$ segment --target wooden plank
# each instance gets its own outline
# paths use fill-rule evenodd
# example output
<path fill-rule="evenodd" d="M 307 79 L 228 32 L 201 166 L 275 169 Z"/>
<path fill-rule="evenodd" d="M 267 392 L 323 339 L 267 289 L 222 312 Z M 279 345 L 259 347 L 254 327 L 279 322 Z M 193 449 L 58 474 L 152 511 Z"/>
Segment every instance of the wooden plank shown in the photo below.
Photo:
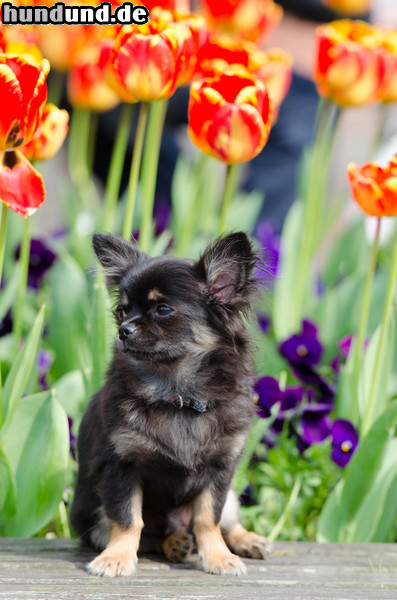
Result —
<path fill-rule="evenodd" d="M 239 578 L 208 575 L 201 570 L 197 557 L 188 565 L 170 565 L 156 556 L 140 557 L 138 571 L 134 576 L 114 579 L 94 577 L 85 572 L 85 565 L 95 554 L 80 548 L 77 540 L 13 539 L 0 538 L 0 598 L 13 600 L 219 600 L 397 600 L 397 544 L 334 545 L 305 543 L 275 543 L 272 556 L 266 561 L 245 560 L 248 570 L 247 575 Z"/>

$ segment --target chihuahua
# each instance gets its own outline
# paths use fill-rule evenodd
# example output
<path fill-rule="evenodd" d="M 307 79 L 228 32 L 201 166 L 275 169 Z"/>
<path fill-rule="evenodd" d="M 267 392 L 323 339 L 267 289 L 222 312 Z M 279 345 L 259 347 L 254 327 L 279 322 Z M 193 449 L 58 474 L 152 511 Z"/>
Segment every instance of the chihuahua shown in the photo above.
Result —
<path fill-rule="evenodd" d="M 117 300 L 114 315 L 119 329 L 113 357 L 104 386 L 92 399 L 81 423 L 78 439 L 79 468 L 71 517 L 72 526 L 84 542 L 102 551 L 87 567 L 92 574 L 110 576 L 131 575 L 136 567 L 138 551 L 162 551 L 171 562 L 184 562 L 196 548 L 205 571 L 216 574 L 243 574 L 247 570 L 239 556 L 264 559 L 270 550 L 266 538 L 245 530 L 240 522 L 238 502 L 230 487 L 236 465 L 243 452 L 254 410 L 252 391 L 253 369 L 250 339 L 243 318 L 249 313 L 256 282 L 254 275 L 257 258 L 245 233 L 233 233 L 219 238 L 206 249 L 198 261 L 166 256 L 151 258 L 139 250 L 137 245 L 110 234 L 96 234 L 93 239 L 94 250 L 107 275 L 108 284 L 117 288 Z"/>

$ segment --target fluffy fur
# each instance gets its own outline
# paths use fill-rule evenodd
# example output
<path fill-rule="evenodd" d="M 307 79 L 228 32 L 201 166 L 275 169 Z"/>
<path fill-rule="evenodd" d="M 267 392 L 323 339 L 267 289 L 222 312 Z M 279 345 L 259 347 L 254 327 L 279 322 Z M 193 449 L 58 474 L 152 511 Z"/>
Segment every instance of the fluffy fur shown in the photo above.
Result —
<path fill-rule="evenodd" d="M 206 572 L 240 574 L 245 572 L 244 563 L 230 552 L 264 559 L 268 550 L 266 539 L 245 531 L 239 522 L 237 501 L 229 491 L 236 464 L 242 453 L 254 411 L 252 399 L 253 371 L 250 340 L 241 315 L 249 311 L 255 284 L 253 273 L 257 260 L 245 233 L 236 233 L 217 239 L 204 253 L 198 262 L 170 257 L 148 258 L 137 246 L 112 235 L 94 235 L 94 249 L 107 274 L 109 283 L 118 288 L 115 315 L 119 329 L 113 357 L 104 386 L 92 399 L 81 424 L 78 441 L 79 470 L 71 516 L 72 525 L 83 541 L 103 551 L 87 568 L 98 575 L 127 575 L 135 571 L 137 549 L 163 551 L 172 562 L 186 560 L 196 544 Z"/>

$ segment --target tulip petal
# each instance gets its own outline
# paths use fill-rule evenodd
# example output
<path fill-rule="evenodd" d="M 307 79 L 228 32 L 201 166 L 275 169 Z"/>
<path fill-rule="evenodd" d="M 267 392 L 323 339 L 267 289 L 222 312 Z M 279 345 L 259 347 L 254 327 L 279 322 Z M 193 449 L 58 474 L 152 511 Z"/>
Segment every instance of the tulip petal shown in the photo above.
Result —
<path fill-rule="evenodd" d="M 47 160 L 53 157 L 60 149 L 66 137 L 68 130 L 69 113 L 66 110 L 57 108 L 54 104 L 47 104 L 44 109 L 42 117 L 42 123 L 37 130 L 32 140 L 20 150 L 29 161 L 38 161 Z"/>
<path fill-rule="evenodd" d="M 246 104 L 242 106 L 228 104 L 217 112 L 215 117 L 208 127 L 207 137 L 209 144 L 219 159 L 231 164 L 248 161 L 257 155 L 263 148 L 267 140 L 266 129 L 260 114 L 255 108 L 250 105 Z"/>
<path fill-rule="evenodd" d="M 45 199 L 45 191 L 43 178 L 29 162 L 19 151 L 9 150 L 0 154 L 0 200 L 13 211 L 24 217 L 32 215 L 41 205 Z"/>
<path fill-rule="evenodd" d="M 22 104 L 22 91 L 18 80 L 10 66 L 0 63 L 0 94 L 1 104 L 0 127 L 0 149 L 4 149 L 17 143 L 18 145 L 18 137 L 19 131 L 23 117 Z"/>

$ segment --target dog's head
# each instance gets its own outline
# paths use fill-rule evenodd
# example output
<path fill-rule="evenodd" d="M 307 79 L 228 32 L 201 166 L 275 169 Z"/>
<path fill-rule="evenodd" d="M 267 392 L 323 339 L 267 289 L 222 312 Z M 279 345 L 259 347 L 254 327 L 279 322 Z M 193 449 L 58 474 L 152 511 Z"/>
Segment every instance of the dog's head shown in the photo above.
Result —
<path fill-rule="evenodd" d="M 118 348 L 138 360 L 147 360 L 156 362 L 173 361 L 188 354 L 194 355 L 214 350 L 234 324 L 238 321 L 242 323 L 239 312 L 249 310 L 251 296 L 255 286 L 253 271 L 257 260 L 247 236 L 243 233 L 234 233 L 218 239 L 208 247 L 198 261 L 163 256 L 154 259 L 141 252 L 137 244 L 128 242 L 117 236 L 106 234 L 95 234 L 93 240 L 94 250 L 108 277 L 108 282 L 118 288 L 117 303 L 114 312 L 119 330 Z"/>

